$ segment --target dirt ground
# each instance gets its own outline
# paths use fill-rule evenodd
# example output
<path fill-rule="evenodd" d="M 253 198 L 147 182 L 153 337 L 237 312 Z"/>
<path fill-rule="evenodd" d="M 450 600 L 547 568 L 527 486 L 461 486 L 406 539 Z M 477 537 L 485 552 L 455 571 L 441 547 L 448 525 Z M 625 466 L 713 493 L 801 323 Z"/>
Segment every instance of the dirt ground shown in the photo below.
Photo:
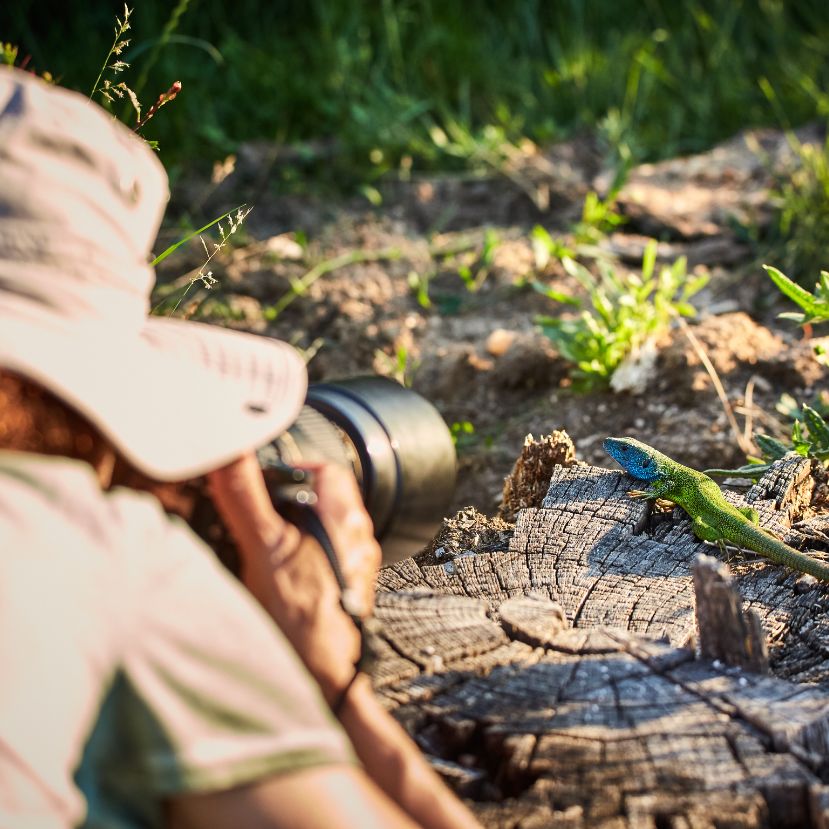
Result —
<path fill-rule="evenodd" d="M 664 340 L 643 392 L 574 392 L 568 379 L 568 365 L 537 330 L 536 316 L 568 311 L 531 288 L 534 278 L 559 290 L 578 292 L 557 262 L 538 268 L 529 235 L 536 224 L 567 240 L 588 191 L 607 189 L 609 177 L 591 140 L 579 139 L 542 151 L 529 146 L 514 154 L 499 171 L 461 177 L 419 178 L 389 184 L 374 194 L 383 201 L 374 207 L 364 198 L 328 198 L 318 193 L 274 196 L 295 162 L 275 147 L 260 144 L 243 147 L 234 163 L 217 170 L 214 182 L 184 181 L 175 190 L 172 214 L 185 208 L 210 218 L 242 202 L 255 205 L 241 232 L 208 265 L 217 283 L 208 291 L 197 281 L 177 311 L 285 339 L 306 352 L 312 381 L 374 372 L 399 376 L 436 404 L 448 424 L 472 423 L 459 437 L 459 484 L 453 507 L 472 506 L 491 514 L 526 434 L 565 429 L 574 440 L 580 460 L 612 467 L 600 446 L 605 435 L 629 435 L 648 442 L 680 461 L 699 468 L 740 465 L 745 458 L 710 376 L 683 327 L 675 327 Z M 700 313 L 689 328 L 719 376 L 740 433 L 786 434 L 789 428 L 774 407 L 784 393 L 809 402 L 825 387 L 826 375 L 800 329 L 775 317 L 785 306 L 760 268 L 757 249 L 743 240 L 771 220 L 769 189 L 773 170 L 787 163 L 787 144 L 779 132 L 744 133 L 703 155 L 634 168 L 617 201 L 625 222 L 592 246 L 589 255 L 610 257 L 619 269 L 638 267 L 648 238 L 659 239 L 658 257 L 666 263 L 687 255 L 689 269 L 707 270 L 711 282 L 694 300 Z M 204 249 L 194 240 L 165 261 L 159 271 L 163 291 L 186 285 L 205 261 Z M 182 234 L 171 227 L 159 239 L 161 248 Z M 297 279 L 309 283 L 304 293 L 296 293 Z"/>

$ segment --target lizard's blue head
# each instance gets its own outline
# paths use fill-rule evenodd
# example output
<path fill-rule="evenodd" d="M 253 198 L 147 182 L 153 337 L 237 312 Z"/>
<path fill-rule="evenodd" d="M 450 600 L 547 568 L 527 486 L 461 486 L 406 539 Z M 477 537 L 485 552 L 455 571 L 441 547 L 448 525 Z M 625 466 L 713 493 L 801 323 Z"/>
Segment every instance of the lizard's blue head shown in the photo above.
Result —
<path fill-rule="evenodd" d="M 642 481 L 651 482 L 657 480 L 661 475 L 658 462 L 660 453 L 645 444 L 631 438 L 606 438 L 602 447 L 614 459 L 632 476 Z"/>

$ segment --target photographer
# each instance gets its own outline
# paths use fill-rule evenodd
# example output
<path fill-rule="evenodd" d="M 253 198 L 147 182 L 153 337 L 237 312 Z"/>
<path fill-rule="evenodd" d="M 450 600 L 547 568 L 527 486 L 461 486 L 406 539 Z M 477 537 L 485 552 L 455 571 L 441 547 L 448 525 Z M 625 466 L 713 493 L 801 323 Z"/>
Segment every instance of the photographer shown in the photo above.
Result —
<path fill-rule="evenodd" d="M 5 67 L 0 70 L 0 712 L 0 825 L 14 827 L 120 826 L 373 827 L 473 827 L 474 818 L 441 784 L 404 733 L 375 700 L 366 677 L 355 673 L 360 635 L 340 607 L 337 586 L 318 546 L 273 511 L 253 452 L 291 424 L 305 399 L 305 366 L 285 344 L 187 322 L 146 317 L 153 276 L 145 261 L 168 193 L 164 171 L 145 144 L 84 98 Z M 335 467 L 315 469 L 319 514 L 341 558 L 345 575 L 369 609 L 379 552 L 353 478 Z M 201 476 L 240 553 L 245 591 L 175 514 L 187 517 Z"/>

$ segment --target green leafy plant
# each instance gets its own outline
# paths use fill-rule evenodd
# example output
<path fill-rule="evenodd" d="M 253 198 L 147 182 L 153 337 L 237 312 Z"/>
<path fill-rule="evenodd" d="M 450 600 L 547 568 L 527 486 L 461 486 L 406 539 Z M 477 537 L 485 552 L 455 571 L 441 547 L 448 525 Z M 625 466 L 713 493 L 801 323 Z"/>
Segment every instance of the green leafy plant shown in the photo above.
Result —
<path fill-rule="evenodd" d="M 605 199 L 601 199 L 596 192 L 590 191 L 585 198 L 580 219 L 572 228 L 566 240 L 554 237 L 542 225 L 536 225 L 530 233 L 530 241 L 532 246 L 536 270 L 543 270 L 552 260 L 575 259 L 578 251 L 588 252 L 588 246 L 596 245 L 605 236 L 627 221 L 615 208 L 616 190 Z"/>
<path fill-rule="evenodd" d="M 376 349 L 374 363 L 375 367 L 382 375 L 393 378 L 402 385 L 408 388 L 412 386 L 419 363 L 404 345 L 398 345 L 393 355 L 389 354 L 381 349 Z"/>
<path fill-rule="evenodd" d="M 796 283 L 776 268 L 769 266 L 763 266 L 779 290 L 803 310 L 799 312 L 786 312 L 779 314 L 779 318 L 791 320 L 803 326 L 818 324 L 829 321 L 829 272 L 821 270 L 819 279 L 812 294 Z M 817 361 L 823 365 L 829 365 L 829 349 L 825 340 L 813 340 L 813 348 Z"/>
<path fill-rule="evenodd" d="M 562 240 L 554 237 L 542 225 L 536 225 L 530 233 L 530 240 L 533 252 L 535 268 L 538 272 L 544 270 L 551 260 L 560 260 L 566 257 L 575 258 L 576 252 Z"/>
<path fill-rule="evenodd" d="M 463 263 L 458 269 L 458 274 L 469 292 L 477 292 L 486 280 L 492 267 L 499 242 L 498 234 L 491 228 L 487 228 L 484 235 L 483 248 L 476 262 L 471 265 Z"/>
<path fill-rule="evenodd" d="M 821 462 L 825 466 L 829 465 L 829 427 L 823 414 L 816 409 L 806 404 L 797 405 L 793 399 L 786 395 L 785 409 L 793 418 L 789 442 L 764 434 L 758 434 L 753 438 L 760 452 L 760 456 L 749 456 L 745 465 L 735 469 L 715 469 L 705 470 L 711 475 L 736 475 L 756 479 L 769 470 L 772 464 L 789 453 L 794 452 L 803 457 L 809 457 Z"/>
<path fill-rule="evenodd" d="M 829 427 L 825 419 L 829 411 L 825 392 L 817 398 L 814 406 L 798 402 L 790 395 L 786 394 L 781 397 L 776 407 L 779 413 L 792 420 L 791 436 L 789 442 L 764 434 L 755 435 L 754 440 L 760 452 L 759 456 L 747 456 L 747 464 L 734 470 L 718 469 L 708 470 L 709 474 L 720 475 L 739 475 L 757 479 L 768 470 L 773 462 L 793 451 L 805 457 L 811 457 L 829 466 Z M 799 312 L 783 312 L 778 317 L 804 325 L 829 321 L 829 272 L 823 270 L 812 294 L 775 267 L 764 265 L 766 272 L 780 291 L 803 310 Z M 815 350 L 817 359 L 825 364 L 827 356 L 818 345 Z"/>
<path fill-rule="evenodd" d="M 408 284 L 410 288 L 415 295 L 418 303 L 422 308 L 427 309 L 433 305 L 429 294 L 429 284 L 430 280 L 434 275 L 434 270 L 426 273 L 421 273 L 415 270 L 411 270 L 408 275 Z"/>
<path fill-rule="evenodd" d="M 775 267 L 764 265 L 766 272 L 781 292 L 801 308 L 803 312 L 785 312 L 780 314 L 779 318 L 791 320 L 801 325 L 824 322 L 829 320 L 829 272 L 824 270 L 820 271 L 820 278 L 815 287 L 814 293 L 811 293 L 788 277 Z"/>
<path fill-rule="evenodd" d="M 297 299 L 305 294 L 317 280 L 329 273 L 352 264 L 385 260 L 389 261 L 399 259 L 401 255 L 399 248 L 386 248 L 375 251 L 367 250 L 354 250 L 320 262 L 313 266 L 301 277 L 291 280 L 291 287 L 277 302 L 264 308 L 263 315 L 266 320 L 273 321 L 290 305 Z"/>
<path fill-rule="evenodd" d="M 596 244 L 607 234 L 611 232 L 624 223 L 626 219 L 615 209 L 616 192 L 612 192 L 606 199 L 601 199 L 596 192 L 591 191 L 587 194 L 583 205 L 581 219 L 573 228 L 574 237 L 577 244 Z"/>
<path fill-rule="evenodd" d="M 767 465 L 792 451 L 804 457 L 812 457 L 824 461 L 829 460 L 829 426 L 822 415 L 807 404 L 802 404 L 798 407 L 797 416 L 792 423 L 790 439 L 788 442 L 763 434 L 756 435 L 755 440 L 761 452 L 761 458 L 752 458 L 751 466 L 756 466 L 761 462 Z"/>
<path fill-rule="evenodd" d="M 462 452 L 472 447 L 477 440 L 475 426 L 469 421 L 455 421 L 450 426 L 450 432 L 452 440 L 458 452 Z"/>
<path fill-rule="evenodd" d="M 597 262 L 598 276 L 594 276 L 587 268 L 569 257 L 562 258 L 563 267 L 587 292 L 590 307 L 584 307 L 584 300 L 551 291 L 535 283 L 535 289 L 560 302 L 583 307 L 576 317 L 543 316 L 537 319 L 542 330 L 566 359 L 573 363 L 572 377 L 577 388 L 586 389 L 607 385 L 622 361 L 667 330 L 675 316 L 695 316 L 696 310 L 689 301 L 707 282 L 708 276 L 687 274 L 685 258 L 680 258 L 670 266 L 656 267 L 656 245 L 653 241 L 645 250 L 641 275 L 634 273 L 617 273 L 612 264 L 601 260 Z"/>

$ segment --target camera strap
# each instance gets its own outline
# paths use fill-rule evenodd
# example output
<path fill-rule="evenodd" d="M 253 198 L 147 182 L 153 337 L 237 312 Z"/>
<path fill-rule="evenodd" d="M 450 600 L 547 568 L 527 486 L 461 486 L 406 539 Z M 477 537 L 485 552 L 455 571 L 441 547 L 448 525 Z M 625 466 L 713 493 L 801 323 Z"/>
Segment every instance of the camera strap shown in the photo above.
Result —
<path fill-rule="evenodd" d="M 365 609 L 356 591 L 348 585 L 334 546 L 315 508 L 317 496 L 312 486 L 312 475 L 308 471 L 281 464 L 276 469 L 269 467 L 268 490 L 275 507 L 284 518 L 315 539 L 322 549 L 330 566 L 340 591 L 340 605 L 360 633 L 360 652 L 354 671 L 369 673 L 376 661 L 377 649 L 375 643 L 379 635 L 379 624 L 371 617 L 364 617 Z M 278 479 L 274 480 L 274 471 L 278 472 Z"/>

